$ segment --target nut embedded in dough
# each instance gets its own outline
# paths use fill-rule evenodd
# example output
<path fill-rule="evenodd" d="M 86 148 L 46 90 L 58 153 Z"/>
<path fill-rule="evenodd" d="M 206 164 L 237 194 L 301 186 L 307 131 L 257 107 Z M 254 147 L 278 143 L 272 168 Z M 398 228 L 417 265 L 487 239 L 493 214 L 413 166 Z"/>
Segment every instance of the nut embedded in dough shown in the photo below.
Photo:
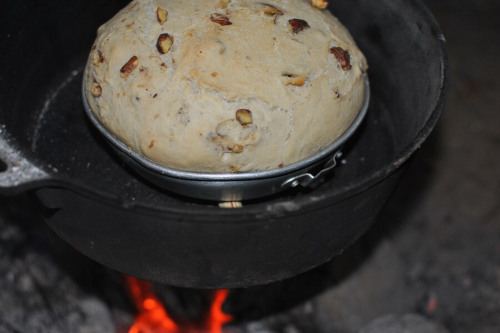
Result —
<path fill-rule="evenodd" d="M 289 22 L 290 25 L 294 34 L 296 34 L 300 32 L 305 29 L 310 27 L 306 21 L 301 19 L 290 19 Z"/>
<path fill-rule="evenodd" d="M 97 50 L 93 52 L 93 64 L 97 66 L 98 66 L 104 62 L 104 58 L 103 53 L 99 50 Z"/>
<path fill-rule="evenodd" d="M 268 16 L 277 17 L 275 16 L 280 16 L 284 15 L 284 12 L 271 5 L 267 4 L 263 4 L 264 6 L 264 8 L 263 13 Z"/>
<path fill-rule="evenodd" d="M 243 126 L 250 124 L 252 124 L 253 120 L 251 111 L 246 109 L 241 109 L 236 112 L 236 120 Z"/>
<path fill-rule="evenodd" d="M 158 22 L 162 25 L 167 21 L 168 13 L 169 12 L 165 9 L 158 7 L 157 10 L 157 16 Z"/>
<path fill-rule="evenodd" d="M 230 149 L 232 153 L 234 153 L 239 154 L 243 152 L 244 148 L 243 146 L 238 144 L 234 144 Z"/>
<path fill-rule="evenodd" d="M 102 94 L 102 87 L 96 82 L 94 82 L 91 88 L 91 94 L 95 97 L 100 97 Z"/>
<path fill-rule="evenodd" d="M 217 13 L 213 13 L 212 15 L 211 13 L 210 19 L 212 22 L 220 24 L 221 26 L 232 25 L 232 23 L 229 19 L 228 16 L 226 16 L 222 14 Z"/>
<path fill-rule="evenodd" d="M 157 41 L 156 47 L 161 54 L 166 54 L 171 48 L 173 44 L 173 37 L 166 33 L 164 33 L 160 35 Z"/>
<path fill-rule="evenodd" d="M 317 8 L 320 9 L 325 9 L 328 5 L 328 1 L 324 0 L 312 0 L 311 3 L 312 6 Z"/>
<path fill-rule="evenodd" d="M 341 66 L 344 71 L 350 70 L 351 69 L 350 58 L 349 52 L 340 47 L 333 47 L 329 49 L 331 54 L 332 53 L 335 57 Z"/>
<path fill-rule="evenodd" d="M 304 86 L 302 85 L 304 85 L 306 80 L 307 80 L 307 76 L 303 75 L 283 74 L 282 78 L 282 82 L 286 85 Z"/>
<path fill-rule="evenodd" d="M 127 78 L 138 66 L 139 62 L 139 60 L 137 56 L 134 56 L 130 58 L 130 59 L 120 70 L 121 74 L 119 75 L 123 78 Z"/>

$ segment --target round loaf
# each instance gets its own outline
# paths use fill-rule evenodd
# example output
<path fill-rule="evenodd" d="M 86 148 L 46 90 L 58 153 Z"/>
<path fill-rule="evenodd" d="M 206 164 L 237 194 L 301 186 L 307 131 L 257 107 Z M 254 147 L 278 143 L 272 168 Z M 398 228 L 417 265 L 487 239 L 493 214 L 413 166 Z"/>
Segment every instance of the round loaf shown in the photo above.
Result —
<path fill-rule="evenodd" d="M 93 112 L 107 129 L 132 149 L 155 162 L 173 169 L 198 172 L 243 172 L 276 169 L 304 159 L 327 147 L 349 127 L 361 108 L 364 97 L 363 73 L 367 68 L 366 60 L 346 28 L 327 10 L 322 10 L 305 0 L 270 0 L 263 4 L 260 0 L 208 0 L 186 1 L 160 0 L 134 0 L 100 28 L 89 58 L 85 73 L 85 83 L 88 102 Z"/>

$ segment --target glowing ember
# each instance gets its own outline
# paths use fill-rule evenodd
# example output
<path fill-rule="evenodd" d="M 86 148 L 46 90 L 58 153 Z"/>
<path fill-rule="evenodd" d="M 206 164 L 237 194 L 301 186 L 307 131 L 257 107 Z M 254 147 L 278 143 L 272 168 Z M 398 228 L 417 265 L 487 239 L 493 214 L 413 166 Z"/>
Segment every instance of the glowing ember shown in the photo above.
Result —
<path fill-rule="evenodd" d="M 180 325 L 174 322 L 170 317 L 160 301 L 155 295 L 151 283 L 127 276 L 126 281 L 135 305 L 139 313 L 136 318 L 128 333 L 222 333 L 222 329 L 223 325 L 231 321 L 233 317 L 222 312 L 222 307 L 228 295 L 229 290 L 221 290 L 215 291 L 214 300 L 204 323 L 200 324 L 195 323 L 186 325 Z"/>

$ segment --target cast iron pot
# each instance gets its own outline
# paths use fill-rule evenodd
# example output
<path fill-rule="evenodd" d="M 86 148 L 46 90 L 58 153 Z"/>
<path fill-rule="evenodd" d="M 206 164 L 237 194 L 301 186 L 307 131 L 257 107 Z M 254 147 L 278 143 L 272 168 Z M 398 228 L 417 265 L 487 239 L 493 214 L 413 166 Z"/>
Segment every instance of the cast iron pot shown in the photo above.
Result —
<path fill-rule="evenodd" d="M 7 194 L 31 191 L 40 203 L 43 216 L 57 234 L 81 252 L 106 266 L 140 278 L 171 285 L 202 288 L 231 288 L 263 284 L 293 276 L 319 265 L 338 254 L 368 229 L 393 190 L 408 160 L 421 145 L 434 127 L 443 108 L 447 89 L 448 66 L 444 39 L 433 17 L 420 0 L 336 0 L 333 11 L 350 30 L 367 57 L 370 65 L 371 100 L 367 117 L 360 128 L 343 149 L 344 155 L 339 166 L 315 188 L 304 190 L 294 189 L 272 197 L 243 203 L 243 208 L 225 209 L 211 203 L 180 197 L 155 187 L 127 168 L 107 145 L 85 117 L 80 92 L 82 73 L 89 47 L 94 40 L 97 27 L 128 1 L 8 1 L 3 6 L 4 18 L 0 22 L 0 161 L 0 193 Z"/>

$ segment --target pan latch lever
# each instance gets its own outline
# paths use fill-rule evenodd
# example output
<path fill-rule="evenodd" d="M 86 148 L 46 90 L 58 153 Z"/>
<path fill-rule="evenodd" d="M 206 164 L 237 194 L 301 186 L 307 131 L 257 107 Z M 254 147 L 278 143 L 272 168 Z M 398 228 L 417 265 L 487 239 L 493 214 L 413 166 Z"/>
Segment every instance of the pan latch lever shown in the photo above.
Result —
<path fill-rule="evenodd" d="M 333 156 L 325 165 L 323 169 L 319 171 L 316 175 L 310 173 L 306 173 L 290 178 L 281 184 L 281 188 L 290 188 L 288 187 L 294 188 L 300 185 L 300 186 L 305 187 L 309 186 L 316 181 L 321 178 L 321 176 L 333 169 L 337 164 L 337 160 L 342 157 L 342 152 L 338 151 Z"/>

